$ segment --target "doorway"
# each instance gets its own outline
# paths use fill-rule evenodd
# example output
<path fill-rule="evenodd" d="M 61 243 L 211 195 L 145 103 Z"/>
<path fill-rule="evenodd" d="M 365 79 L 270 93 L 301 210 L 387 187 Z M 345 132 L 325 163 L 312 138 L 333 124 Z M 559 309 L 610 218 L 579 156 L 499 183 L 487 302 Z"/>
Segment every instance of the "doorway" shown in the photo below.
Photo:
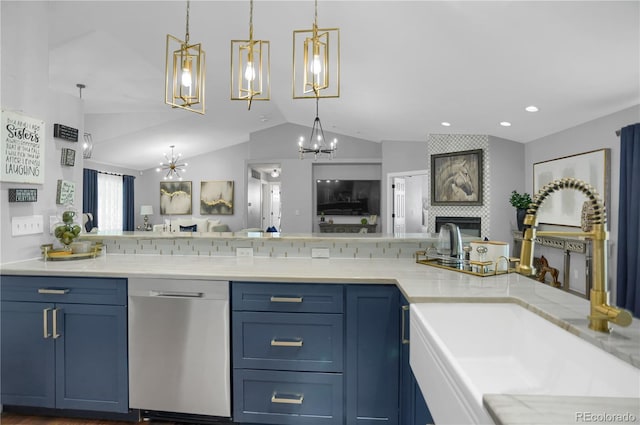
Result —
<path fill-rule="evenodd" d="M 387 224 L 386 228 L 393 233 L 428 233 L 429 179 L 429 170 L 416 170 L 410 171 L 387 174 L 387 186 L 388 190 L 386 215 L 387 219 Z"/>
<path fill-rule="evenodd" d="M 273 226 L 280 232 L 281 206 L 280 196 L 281 192 L 281 180 L 280 178 L 281 168 L 280 164 L 270 163 L 265 164 L 249 164 L 248 169 L 247 192 L 247 228 L 265 230 Z"/>

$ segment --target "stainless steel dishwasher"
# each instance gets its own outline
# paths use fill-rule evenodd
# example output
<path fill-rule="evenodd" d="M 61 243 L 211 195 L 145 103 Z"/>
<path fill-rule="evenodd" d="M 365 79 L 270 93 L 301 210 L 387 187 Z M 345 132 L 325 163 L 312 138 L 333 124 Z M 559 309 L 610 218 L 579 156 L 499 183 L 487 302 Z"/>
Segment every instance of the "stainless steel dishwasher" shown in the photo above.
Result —
<path fill-rule="evenodd" d="M 128 280 L 129 316 L 129 369 L 130 407 L 147 411 L 230 417 L 229 282 L 217 281 L 141 278 L 132 278 Z"/>

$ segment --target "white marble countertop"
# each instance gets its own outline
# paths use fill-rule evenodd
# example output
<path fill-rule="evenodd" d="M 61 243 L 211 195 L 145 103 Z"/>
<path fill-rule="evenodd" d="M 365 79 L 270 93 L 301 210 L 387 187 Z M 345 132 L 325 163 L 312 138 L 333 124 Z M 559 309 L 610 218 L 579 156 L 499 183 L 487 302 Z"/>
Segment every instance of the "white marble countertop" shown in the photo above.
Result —
<path fill-rule="evenodd" d="M 589 301 L 516 274 L 509 274 L 486 277 L 479 277 L 415 263 L 412 259 L 324 259 L 298 258 L 230 257 L 139 255 L 122 255 L 110 254 L 91 259 L 72 261 L 45 261 L 37 259 L 4 264 L 0 266 L 1 274 L 38 275 L 78 275 L 124 277 L 157 277 L 182 279 L 212 279 L 273 282 L 350 283 L 373 283 L 396 284 L 410 303 L 437 302 L 515 302 L 540 315 L 576 335 L 640 369 L 640 321 L 635 318 L 631 326 L 624 328 L 613 325 L 612 333 L 604 334 L 588 329 Z M 547 405 L 548 409 L 554 409 L 553 405 Z M 520 423 L 506 421 L 502 423 Z"/>

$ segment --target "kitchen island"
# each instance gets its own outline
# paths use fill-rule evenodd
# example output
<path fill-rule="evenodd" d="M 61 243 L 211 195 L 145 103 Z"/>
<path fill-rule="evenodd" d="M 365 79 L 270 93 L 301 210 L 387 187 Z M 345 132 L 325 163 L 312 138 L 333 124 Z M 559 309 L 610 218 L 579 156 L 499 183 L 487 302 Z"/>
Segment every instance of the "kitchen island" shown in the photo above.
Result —
<path fill-rule="evenodd" d="M 395 250 L 391 258 L 358 257 L 359 250 L 352 247 L 348 258 L 322 258 L 296 257 L 287 255 L 246 257 L 205 255 L 180 255 L 175 252 L 171 256 L 154 254 L 144 255 L 139 252 L 134 255 L 113 253 L 118 240 L 131 239 L 137 244 L 141 243 L 140 235 L 113 235 L 113 242 L 106 241 L 107 253 L 94 259 L 74 261 L 45 261 L 38 259 L 2 264 L 1 273 L 7 275 L 73 276 L 141 278 L 168 277 L 174 279 L 208 279 L 251 282 L 293 282 L 297 283 L 386 284 L 396 285 L 409 303 L 454 302 L 509 302 L 521 305 L 577 336 L 601 348 L 635 367 L 640 367 L 640 325 L 636 319 L 628 328 L 615 327 L 610 335 L 594 332 L 587 328 L 588 301 L 516 274 L 482 277 L 477 277 L 416 263 L 412 256 L 403 259 Z M 333 238 L 327 235 L 323 241 L 307 235 L 296 236 L 305 244 L 347 250 L 340 243 L 353 243 L 352 238 Z M 262 241 L 262 236 L 257 238 L 233 234 L 232 238 L 239 243 Z M 392 243 L 387 240 L 376 240 L 364 234 L 365 243 L 381 244 Z M 543 403 L 538 405 L 545 414 L 553 410 L 553 403 L 547 405 Z M 415 239 L 417 244 L 431 245 L 434 241 L 423 237 Z M 280 237 L 276 243 L 290 244 L 286 237 Z M 602 399 L 601 410 L 607 408 L 609 399 Z M 398 238 L 387 238 L 396 240 L 400 245 L 409 243 Z M 572 418 L 562 417 L 556 423 L 567 422 Z M 177 240 L 165 234 L 165 238 L 173 244 Z M 489 408 L 493 399 L 484 397 Z M 410 245 L 405 251 L 414 249 L 416 245 Z M 182 235 L 186 242 L 194 241 Z M 385 254 L 378 244 L 381 255 Z M 299 249 L 291 246 L 290 251 Z M 593 404 L 594 411 L 599 404 Z M 217 240 L 222 243 L 233 242 Z"/>

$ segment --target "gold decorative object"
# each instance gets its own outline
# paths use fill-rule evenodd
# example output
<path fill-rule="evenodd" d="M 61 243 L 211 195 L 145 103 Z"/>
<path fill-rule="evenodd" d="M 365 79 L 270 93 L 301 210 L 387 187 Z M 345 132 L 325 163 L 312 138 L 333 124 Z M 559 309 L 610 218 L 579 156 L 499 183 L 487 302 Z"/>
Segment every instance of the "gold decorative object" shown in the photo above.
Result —
<path fill-rule="evenodd" d="M 231 40 L 231 100 L 246 100 L 250 111 L 253 100 L 270 100 L 270 45 L 269 41 L 253 39 L 253 0 L 250 0 L 249 40 Z"/>
<path fill-rule="evenodd" d="M 205 114 L 205 53 L 200 43 L 196 44 L 189 44 L 189 23 L 190 1 L 187 0 L 186 25 L 186 32 L 184 41 L 167 33 L 166 42 L 165 94 L 165 103 L 172 106 L 201 114 Z"/>
<path fill-rule="evenodd" d="M 327 97 L 340 97 L 340 33 L 339 28 L 318 28 L 318 21 L 317 0 L 315 0 L 315 14 L 312 29 L 300 30 L 294 30 L 293 35 L 293 99 Z"/>
<path fill-rule="evenodd" d="M 609 295 L 607 273 L 607 263 L 606 246 L 608 235 L 606 228 L 606 209 L 596 190 L 590 185 L 583 181 L 573 178 L 561 178 L 553 181 L 541 188 L 528 208 L 524 222 L 525 226 L 521 249 L 520 263 L 516 268 L 519 273 L 528 276 L 535 275 L 535 270 L 533 266 L 533 254 L 536 237 L 541 236 L 584 237 L 592 239 L 593 255 L 591 266 L 592 287 L 589 295 L 590 303 L 589 328 L 601 332 L 610 332 L 608 322 L 612 322 L 622 326 L 629 326 L 632 320 L 632 316 L 628 311 L 609 305 Z M 551 193 L 565 189 L 575 189 L 587 196 L 590 205 L 589 218 L 589 223 L 591 230 L 582 232 L 556 231 L 537 231 L 538 222 L 537 215 L 539 208 Z"/>
<path fill-rule="evenodd" d="M 164 176 L 164 180 L 172 180 L 175 178 L 182 181 L 182 177 L 179 172 L 186 172 L 186 168 L 188 164 L 185 162 L 179 162 L 182 154 L 178 152 L 177 157 L 174 152 L 175 145 L 170 146 L 171 151 L 171 155 L 169 157 L 165 152 L 164 155 L 167 162 L 166 163 L 162 162 L 160 163 L 160 167 L 156 168 L 156 172 L 167 171 L 166 175 Z"/>

